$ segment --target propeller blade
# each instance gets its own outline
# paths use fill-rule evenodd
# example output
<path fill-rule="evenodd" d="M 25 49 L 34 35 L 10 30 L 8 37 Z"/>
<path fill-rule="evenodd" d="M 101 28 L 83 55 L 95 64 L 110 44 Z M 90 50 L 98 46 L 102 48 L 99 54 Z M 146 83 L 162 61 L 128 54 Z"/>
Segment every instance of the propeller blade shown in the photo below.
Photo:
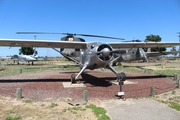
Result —
<path fill-rule="evenodd" d="M 113 39 L 124 40 L 126 39 L 113 37 L 105 36 L 96 35 L 84 34 L 76 34 L 76 35 L 90 37 L 95 37 L 104 38 Z"/>
<path fill-rule="evenodd" d="M 70 35 L 70 33 L 65 33 L 51 32 L 16 32 L 16 34 L 59 34 Z M 72 35 L 74 35 L 73 33 Z"/>
<path fill-rule="evenodd" d="M 74 36 L 78 35 L 79 36 L 92 37 L 104 38 L 113 39 L 124 40 L 126 39 L 113 37 L 105 36 L 96 35 L 84 34 L 78 34 L 66 33 L 52 32 L 16 32 L 16 34 L 59 34 L 70 35 Z"/>
<path fill-rule="evenodd" d="M 141 42 L 141 40 L 128 40 L 126 41 L 122 41 L 125 42 Z"/>
<path fill-rule="evenodd" d="M 123 54 L 127 52 L 124 50 L 114 50 L 110 52 L 112 53 Z"/>

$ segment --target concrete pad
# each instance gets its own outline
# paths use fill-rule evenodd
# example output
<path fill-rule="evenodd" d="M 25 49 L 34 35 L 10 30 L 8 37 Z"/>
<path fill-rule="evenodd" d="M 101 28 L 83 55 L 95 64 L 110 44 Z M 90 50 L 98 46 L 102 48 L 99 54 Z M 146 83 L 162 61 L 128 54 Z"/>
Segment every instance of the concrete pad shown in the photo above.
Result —
<path fill-rule="evenodd" d="M 85 84 L 81 83 L 82 82 L 75 84 L 71 84 L 71 82 L 63 82 L 64 89 L 65 88 L 75 88 L 82 87 L 86 87 Z"/>
<path fill-rule="evenodd" d="M 133 84 L 137 84 L 137 82 L 133 82 L 129 81 L 125 80 L 127 81 L 124 81 L 124 85 Z M 110 83 L 117 85 L 119 85 L 119 81 L 118 83 L 115 79 L 115 81 L 110 81 Z"/>

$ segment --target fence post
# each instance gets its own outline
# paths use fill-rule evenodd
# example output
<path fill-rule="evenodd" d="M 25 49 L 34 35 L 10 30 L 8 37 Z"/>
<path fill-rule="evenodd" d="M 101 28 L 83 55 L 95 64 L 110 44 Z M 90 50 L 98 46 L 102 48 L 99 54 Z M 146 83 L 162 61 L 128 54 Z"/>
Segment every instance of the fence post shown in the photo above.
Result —
<path fill-rule="evenodd" d="M 154 93 L 155 89 L 156 88 L 152 87 L 150 89 L 150 96 L 154 97 Z"/>
<path fill-rule="evenodd" d="M 124 68 L 122 64 L 121 67 L 122 65 L 121 69 L 122 67 L 122 72 L 124 72 Z"/>
<path fill-rule="evenodd" d="M 22 97 L 22 89 L 21 88 L 17 88 L 16 91 L 16 97 L 17 99 L 21 99 Z"/>
<path fill-rule="evenodd" d="M 19 69 L 19 74 L 23 73 L 22 72 L 22 69 Z"/>
<path fill-rule="evenodd" d="M 175 72 L 174 76 L 174 80 L 177 81 L 178 77 L 178 76 Z"/>
<path fill-rule="evenodd" d="M 144 73 L 147 73 L 147 69 L 144 69 Z"/>
<path fill-rule="evenodd" d="M 180 78 L 178 81 L 178 87 L 180 90 Z"/>
<path fill-rule="evenodd" d="M 61 69 L 62 70 L 64 70 L 64 66 L 62 64 Z"/>
<path fill-rule="evenodd" d="M 42 70 L 42 68 L 40 68 L 40 73 Z"/>
<path fill-rule="evenodd" d="M 89 91 L 85 90 L 83 92 L 83 100 L 86 104 L 87 102 L 88 92 Z"/>

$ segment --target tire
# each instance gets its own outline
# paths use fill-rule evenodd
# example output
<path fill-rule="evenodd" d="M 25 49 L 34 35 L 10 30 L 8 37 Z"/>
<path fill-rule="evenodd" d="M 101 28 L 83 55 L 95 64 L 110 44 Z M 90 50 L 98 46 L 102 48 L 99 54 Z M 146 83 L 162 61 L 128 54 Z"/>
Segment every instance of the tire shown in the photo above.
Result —
<path fill-rule="evenodd" d="M 75 74 L 72 74 L 71 77 L 71 84 L 72 84 L 76 83 L 75 76 Z"/>
<path fill-rule="evenodd" d="M 125 81 L 126 79 L 126 74 L 123 72 L 122 72 L 119 74 L 120 78 L 121 81 Z"/>

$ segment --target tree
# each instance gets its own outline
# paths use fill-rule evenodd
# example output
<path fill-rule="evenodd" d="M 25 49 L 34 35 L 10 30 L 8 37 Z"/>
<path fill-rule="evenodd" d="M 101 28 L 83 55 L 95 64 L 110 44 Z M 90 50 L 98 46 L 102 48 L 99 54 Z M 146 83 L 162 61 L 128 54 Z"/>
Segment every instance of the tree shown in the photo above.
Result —
<path fill-rule="evenodd" d="M 28 55 L 32 55 L 34 53 L 34 49 L 31 47 L 21 47 L 21 49 L 19 49 L 19 54 Z"/>
<path fill-rule="evenodd" d="M 145 42 L 161 42 L 161 38 L 162 39 L 159 35 L 155 35 L 151 34 L 147 36 L 146 37 Z M 152 48 L 151 51 L 153 52 L 157 52 L 157 51 L 161 52 L 162 51 L 166 51 L 166 48 Z M 147 48 L 145 48 L 144 49 L 147 53 Z"/>

